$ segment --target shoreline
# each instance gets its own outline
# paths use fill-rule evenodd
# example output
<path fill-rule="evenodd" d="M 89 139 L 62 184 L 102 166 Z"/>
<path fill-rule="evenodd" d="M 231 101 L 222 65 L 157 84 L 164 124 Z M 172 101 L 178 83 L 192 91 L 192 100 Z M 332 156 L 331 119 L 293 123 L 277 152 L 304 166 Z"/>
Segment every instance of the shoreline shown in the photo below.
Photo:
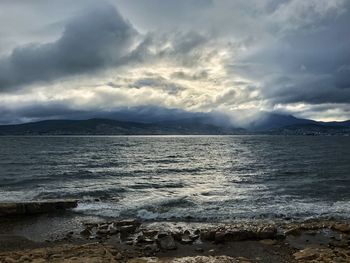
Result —
<path fill-rule="evenodd" d="M 141 262 L 267 262 L 271 263 L 288 262 L 350 262 L 350 220 L 320 219 L 306 220 L 302 222 L 289 222 L 259 220 L 247 222 L 218 223 L 212 222 L 154 222 L 141 222 L 136 219 L 115 219 L 81 215 L 68 211 L 54 212 L 24 216 L 13 216 L 2 218 L 0 222 L 0 262 Z"/>

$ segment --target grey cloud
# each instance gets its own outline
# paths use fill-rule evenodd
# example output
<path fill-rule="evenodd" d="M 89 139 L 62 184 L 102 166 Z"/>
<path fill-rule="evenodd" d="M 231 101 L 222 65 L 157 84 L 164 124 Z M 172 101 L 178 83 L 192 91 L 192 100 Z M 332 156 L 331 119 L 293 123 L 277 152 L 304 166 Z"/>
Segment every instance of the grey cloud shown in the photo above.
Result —
<path fill-rule="evenodd" d="M 274 41 L 266 44 L 247 56 L 242 56 L 235 62 L 229 66 L 229 70 L 247 78 L 259 82 L 262 86 L 261 90 L 264 98 L 273 104 L 284 103 L 296 103 L 300 102 L 314 104 L 337 103 L 350 103 L 350 74 L 347 65 L 350 65 L 350 32 L 349 27 L 350 15 L 349 11 L 350 5 L 348 5 L 348 9 L 340 15 L 314 25 L 316 27 L 307 31 L 294 31 L 280 37 Z"/>
<path fill-rule="evenodd" d="M 146 62 L 150 63 L 156 60 L 163 59 L 176 62 L 185 66 L 192 66 L 197 64 L 203 54 L 201 49 L 208 41 L 208 37 L 193 31 L 188 31 L 184 32 L 156 33 L 149 33 L 143 36 L 142 40 L 134 50 L 128 55 L 128 60 L 136 62 Z"/>
<path fill-rule="evenodd" d="M 181 91 L 186 89 L 185 88 L 178 84 L 174 82 L 172 82 L 162 77 L 150 78 L 152 77 L 148 78 L 142 78 L 136 81 L 136 82 L 129 85 L 130 88 L 137 88 L 148 87 L 158 89 L 166 92 L 171 95 L 175 95 Z"/>
<path fill-rule="evenodd" d="M 172 74 L 171 77 L 176 79 L 193 80 L 202 80 L 207 79 L 209 75 L 207 71 L 203 70 L 198 72 L 192 73 L 187 73 L 183 71 L 177 71 Z"/>
<path fill-rule="evenodd" d="M 84 73 L 106 67 L 123 63 L 123 57 L 127 54 L 129 46 L 136 32 L 130 24 L 110 5 L 101 3 L 96 5 L 87 12 L 76 17 L 66 25 L 63 35 L 56 41 L 51 43 L 38 45 L 30 45 L 18 48 L 13 51 L 11 55 L 0 60 L 0 90 L 5 90 L 15 86 L 19 86 L 29 84 L 34 82 L 51 80 L 69 75 Z"/>

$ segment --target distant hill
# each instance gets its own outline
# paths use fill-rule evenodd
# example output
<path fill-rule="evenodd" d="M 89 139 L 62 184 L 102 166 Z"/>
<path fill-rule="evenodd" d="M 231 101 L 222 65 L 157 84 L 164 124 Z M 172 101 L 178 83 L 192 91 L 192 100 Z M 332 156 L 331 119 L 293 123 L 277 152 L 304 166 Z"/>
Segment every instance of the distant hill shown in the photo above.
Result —
<path fill-rule="evenodd" d="M 200 135 L 213 134 L 241 134 L 246 132 L 244 129 L 226 128 L 200 122 L 192 122 L 188 120 L 181 122 L 181 121 L 153 123 L 127 122 L 108 119 L 90 119 L 88 120 L 51 120 L 13 125 L 4 125 L 0 126 L 0 135 L 146 135 L 185 134 L 196 134 Z"/>
<path fill-rule="evenodd" d="M 291 115 L 285 115 L 281 114 L 269 113 L 266 112 L 261 114 L 259 118 L 251 123 L 248 126 L 250 130 L 260 132 L 258 131 L 263 131 L 281 128 L 282 127 L 294 125 L 316 124 L 317 124 L 317 122 L 312 120 L 306 119 L 297 118 Z"/>
<path fill-rule="evenodd" d="M 243 129 L 231 121 L 227 116 L 198 114 L 179 119 L 163 120 L 146 123 L 135 121 L 123 121 L 111 119 L 100 118 L 96 118 L 85 120 L 48 120 L 21 124 L 9 125 L 0 125 L 0 135 L 191 135 L 223 135 L 246 134 L 270 134 L 293 135 L 350 135 L 350 121 L 338 122 L 317 122 L 312 120 L 296 118 L 295 116 L 267 113 L 262 113 L 256 120 L 252 122 Z"/>

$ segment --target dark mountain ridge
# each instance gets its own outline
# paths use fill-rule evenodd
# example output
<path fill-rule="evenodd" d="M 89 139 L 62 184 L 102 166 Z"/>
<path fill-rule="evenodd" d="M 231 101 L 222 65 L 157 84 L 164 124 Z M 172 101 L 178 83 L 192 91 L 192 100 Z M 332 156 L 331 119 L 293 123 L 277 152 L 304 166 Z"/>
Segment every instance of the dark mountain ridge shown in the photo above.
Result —
<path fill-rule="evenodd" d="M 13 125 L 4 125 L 0 126 L 0 135 L 147 135 L 188 134 L 240 134 L 245 131 L 241 129 L 229 128 L 222 128 L 211 124 L 186 122 L 182 124 L 178 122 L 156 123 L 144 123 L 120 121 L 109 119 L 90 119 L 86 120 L 50 120 L 28 123 Z"/>
<path fill-rule="evenodd" d="M 0 135 L 191 135 L 219 135 L 242 134 L 273 134 L 296 135 L 350 135 L 350 121 L 338 122 L 321 122 L 305 119 L 300 119 L 290 115 L 270 114 L 264 113 L 260 118 L 254 121 L 244 129 L 239 127 L 231 122 L 227 117 L 215 118 L 211 115 L 207 116 L 198 116 L 166 121 L 160 121 L 148 123 L 100 118 L 96 118 L 84 120 L 47 120 L 20 124 L 8 125 L 0 125 Z"/>

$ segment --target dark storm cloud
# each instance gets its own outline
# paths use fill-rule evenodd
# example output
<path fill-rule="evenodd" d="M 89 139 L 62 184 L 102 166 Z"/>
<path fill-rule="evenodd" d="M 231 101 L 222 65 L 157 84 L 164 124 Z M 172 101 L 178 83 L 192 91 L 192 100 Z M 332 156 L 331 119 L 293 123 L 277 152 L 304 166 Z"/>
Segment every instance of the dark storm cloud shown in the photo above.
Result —
<path fill-rule="evenodd" d="M 101 2 L 97 5 L 94 5 L 89 11 L 75 18 L 67 24 L 61 37 L 56 41 L 51 43 L 38 45 L 29 45 L 14 49 L 11 55 L 0 60 L 0 90 L 5 90 L 12 87 L 24 85 L 39 81 L 46 81 L 51 80 L 69 75 L 84 73 L 110 66 L 122 63 L 131 42 L 136 33 L 132 26 L 126 21 L 123 18 L 113 6 Z"/>
<path fill-rule="evenodd" d="M 238 72 L 243 75 L 256 80 L 262 82 L 262 92 L 265 98 L 272 103 L 308 103 L 312 104 L 335 103 L 350 103 L 350 29 L 349 25 L 350 17 L 350 3 L 339 16 L 330 17 L 320 22 L 308 27 L 286 33 L 268 45 L 251 54 L 233 65 L 232 72 Z"/>
<path fill-rule="evenodd" d="M 155 33 L 149 33 L 143 36 L 142 40 L 134 50 L 129 55 L 127 59 L 130 61 L 144 62 L 149 63 L 161 59 L 172 60 L 184 66 L 191 66 L 196 64 L 203 54 L 201 48 L 208 42 L 208 38 L 206 36 L 190 30 L 191 31 L 181 32 Z"/>

